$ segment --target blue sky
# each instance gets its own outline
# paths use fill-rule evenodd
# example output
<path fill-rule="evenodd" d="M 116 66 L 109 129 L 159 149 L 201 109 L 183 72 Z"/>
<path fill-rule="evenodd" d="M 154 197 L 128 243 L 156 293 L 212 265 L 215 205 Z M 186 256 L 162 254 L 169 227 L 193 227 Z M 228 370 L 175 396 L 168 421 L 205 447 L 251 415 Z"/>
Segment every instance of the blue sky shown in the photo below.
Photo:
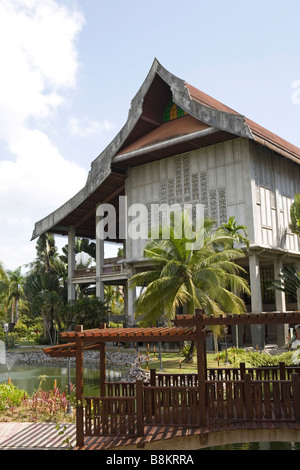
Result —
<path fill-rule="evenodd" d="M 0 259 L 9 270 L 32 261 L 35 256 L 35 241 L 30 241 L 34 223 L 54 210 L 81 189 L 85 182 L 92 160 L 97 157 L 125 123 L 131 101 L 144 80 L 155 57 L 171 72 L 296 145 L 300 147 L 300 34 L 299 30 L 300 2 L 292 0 L 285 2 L 264 0 L 247 3 L 239 1 L 163 0 L 142 1 L 100 0 L 0 0 L 0 57 L 1 63 L 0 86 Z M 66 240 L 58 239 L 58 245 L 64 244 Z"/>

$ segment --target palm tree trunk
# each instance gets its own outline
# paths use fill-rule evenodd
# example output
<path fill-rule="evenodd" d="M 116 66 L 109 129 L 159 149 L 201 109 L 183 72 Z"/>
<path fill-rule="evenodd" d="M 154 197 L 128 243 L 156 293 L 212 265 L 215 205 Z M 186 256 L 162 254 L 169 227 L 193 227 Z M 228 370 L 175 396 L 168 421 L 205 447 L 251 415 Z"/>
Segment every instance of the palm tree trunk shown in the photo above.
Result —
<path fill-rule="evenodd" d="M 19 299 L 20 298 L 16 297 L 15 310 L 16 314 L 15 319 L 15 323 L 18 323 L 19 317 Z"/>
<path fill-rule="evenodd" d="M 195 343 L 196 342 L 192 341 L 187 355 L 185 359 L 181 362 L 190 363 L 194 362 L 193 361 L 193 357 L 195 348 Z"/>
<path fill-rule="evenodd" d="M 14 318 L 15 304 L 15 300 L 13 297 L 11 307 L 11 323 L 14 323 Z"/>
<path fill-rule="evenodd" d="M 216 332 L 214 331 L 213 335 L 214 341 L 214 348 L 216 354 L 218 351 L 218 337 Z"/>
<path fill-rule="evenodd" d="M 193 357 L 195 349 L 195 343 L 193 340 L 190 345 L 190 347 L 186 358 L 182 361 L 188 363 L 192 363 L 193 361 Z M 194 315 L 194 303 L 195 302 L 191 301 L 187 303 L 187 314 L 190 315 Z"/>

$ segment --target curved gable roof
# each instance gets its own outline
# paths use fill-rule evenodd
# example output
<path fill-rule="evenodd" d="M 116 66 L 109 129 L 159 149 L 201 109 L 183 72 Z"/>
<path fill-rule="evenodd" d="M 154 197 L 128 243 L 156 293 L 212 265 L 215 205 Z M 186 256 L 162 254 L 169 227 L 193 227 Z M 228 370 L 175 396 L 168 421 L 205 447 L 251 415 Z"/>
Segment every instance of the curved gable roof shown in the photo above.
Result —
<path fill-rule="evenodd" d="M 199 146 L 208 145 L 230 138 L 243 137 L 268 146 L 277 152 L 298 163 L 300 162 L 300 149 L 287 142 L 218 101 L 185 82 L 168 71 L 155 59 L 145 80 L 135 96 L 132 100 L 126 123 L 109 145 L 91 164 L 91 168 L 84 188 L 62 206 L 40 221 L 36 222 L 32 236 L 32 240 L 49 231 L 62 234 L 66 233 L 70 225 L 75 225 L 78 236 L 94 237 L 95 213 L 97 203 L 108 201 L 113 203 L 120 194 L 124 193 L 124 181 L 126 177 L 126 166 L 118 165 L 118 158 L 126 159 L 132 164 L 141 164 L 141 160 L 134 160 L 138 149 L 140 155 L 146 154 L 147 148 L 160 143 L 164 143 L 164 151 L 161 150 L 160 159 L 170 155 L 170 149 L 176 153 L 181 153 L 185 150 L 184 143 L 189 139 L 194 139 L 194 144 Z M 163 124 L 161 119 L 162 111 L 170 99 L 190 115 L 170 123 Z M 165 149 L 169 146 L 169 152 Z"/>

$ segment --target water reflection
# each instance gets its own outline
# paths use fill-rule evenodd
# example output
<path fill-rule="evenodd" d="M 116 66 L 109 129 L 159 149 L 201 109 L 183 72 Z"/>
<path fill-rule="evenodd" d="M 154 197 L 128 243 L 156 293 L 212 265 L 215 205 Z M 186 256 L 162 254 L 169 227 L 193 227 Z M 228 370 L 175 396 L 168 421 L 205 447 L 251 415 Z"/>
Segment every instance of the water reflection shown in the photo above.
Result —
<path fill-rule="evenodd" d="M 208 447 L 202 450 L 261 450 L 300 450 L 300 442 L 251 442 L 249 443 L 241 443 L 229 444 L 220 446 Z"/>
<path fill-rule="evenodd" d="M 6 363 L 6 353 L 4 340 L 3 342 L 1 339 L 0 344 L 0 364 L 2 364 L 2 365 Z"/>
<path fill-rule="evenodd" d="M 68 364 L 54 366 L 51 364 L 36 365 L 24 364 L 14 364 L 9 372 L 5 364 L 0 364 L 0 383 L 7 382 L 9 377 L 14 385 L 31 393 L 38 388 L 40 381 L 39 376 L 47 376 L 41 387 L 45 390 L 53 389 L 55 380 L 58 388 L 64 390 L 68 390 Z M 84 395 L 89 396 L 99 396 L 99 392 L 100 374 L 99 369 L 91 365 L 87 365 L 84 369 L 83 379 L 84 385 Z M 127 368 L 111 367 L 107 370 L 106 377 L 106 381 L 118 381 L 125 375 L 128 370 Z M 75 385 L 76 376 L 75 367 L 72 363 L 70 369 L 70 382 Z"/>

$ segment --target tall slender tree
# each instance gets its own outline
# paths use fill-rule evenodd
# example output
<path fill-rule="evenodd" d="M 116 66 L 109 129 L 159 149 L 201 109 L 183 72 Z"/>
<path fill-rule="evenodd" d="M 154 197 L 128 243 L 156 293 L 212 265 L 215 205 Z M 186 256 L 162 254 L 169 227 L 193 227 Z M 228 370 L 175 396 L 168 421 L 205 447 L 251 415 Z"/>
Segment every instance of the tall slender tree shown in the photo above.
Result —
<path fill-rule="evenodd" d="M 22 267 L 19 267 L 13 271 L 9 270 L 4 271 L 2 267 L 0 282 L 0 295 L 2 299 L 2 304 L 6 307 L 4 307 L 6 312 L 10 311 L 10 321 L 13 323 L 17 323 L 19 318 L 19 308 L 21 299 L 23 299 L 24 295 L 24 290 L 25 278 L 21 271 Z"/>
<path fill-rule="evenodd" d="M 294 198 L 294 202 L 291 204 L 290 211 L 290 217 L 291 221 L 289 226 L 292 232 L 297 235 L 300 236 L 300 194 L 295 194 Z"/>
<path fill-rule="evenodd" d="M 29 265 L 30 271 L 26 278 L 24 289 L 29 308 L 29 314 L 33 317 L 42 316 L 48 337 L 51 344 L 55 344 L 57 333 L 57 328 L 59 332 L 64 327 L 63 316 L 63 307 L 67 301 L 66 268 L 64 264 L 59 258 L 55 242 L 54 235 L 46 233 L 39 238 L 36 244 L 36 259 Z"/>
<path fill-rule="evenodd" d="M 27 276 L 25 287 L 25 295 L 29 305 L 29 312 L 33 318 L 38 316 L 42 316 L 44 324 L 49 340 L 52 345 L 55 344 L 57 335 L 56 326 L 57 325 L 59 331 L 62 330 L 63 324 L 63 307 L 66 303 L 67 297 L 67 292 L 66 284 L 61 282 L 57 275 L 46 272 L 41 272 L 33 271 Z"/>

